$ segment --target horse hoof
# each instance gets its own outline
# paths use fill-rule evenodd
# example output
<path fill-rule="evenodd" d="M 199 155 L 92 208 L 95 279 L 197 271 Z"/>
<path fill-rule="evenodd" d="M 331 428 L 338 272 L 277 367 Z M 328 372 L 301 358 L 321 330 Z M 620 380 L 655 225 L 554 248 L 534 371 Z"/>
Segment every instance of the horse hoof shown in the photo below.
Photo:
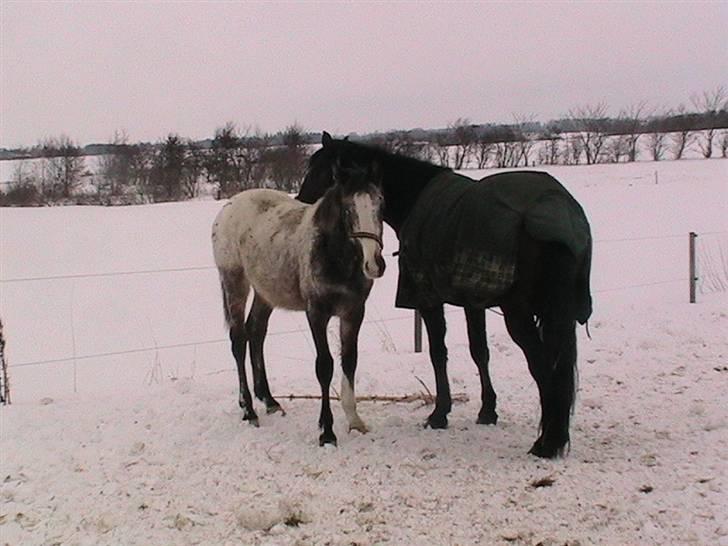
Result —
<path fill-rule="evenodd" d="M 243 417 L 243 421 L 247 421 L 250 425 L 256 427 L 256 428 L 260 427 L 258 417 L 255 415 L 246 415 Z"/>
<path fill-rule="evenodd" d="M 448 422 L 447 417 L 434 417 L 431 415 L 427 420 L 425 424 L 425 428 L 440 429 L 446 429 L 448 426 Z"/>
<path fill-rule="evenodd" d="M 285 416 L 286 414 L 285 410 L 280 405 L 276 403 L 277 404 L 272 404 L 266 407 L 266 413 L 270 415 L 270 414 L 279 413 L 282 415 L 280 416 Z"/>
<path fill-rule="evenodd" d="M 477 424 L 492 425 L 497 425 L 498 415 L 494 411 L 490 413 L 480 414 L 479 415 L 476 421 Z"/>
<path fill-rule="evenodd" d="M 565 443 L 560 447 L 556 447 L 552 445 L 547 445 L 539 438 L 529 451 L 529 454 L 546 459 L 554 459 L 562 456 L 565 448 Z"/>
<path fill-rule="evenodd" d="M 361 422 L 350 424 L 349 427 L 349 432 L 355 430 L 361 433 L 361 434 L 365 434 L 369 432 L 369 430 L 366 424 L 365 423 L 360 421 Z"/>
<path fill-rule="evenodd" d="M 319 438 L 319 446 L 322 447 L 329 445 L 336 447 L 337 445 L 337 440 L 336 436 L 332 433 L 330 434 L 322 433 Z"/>

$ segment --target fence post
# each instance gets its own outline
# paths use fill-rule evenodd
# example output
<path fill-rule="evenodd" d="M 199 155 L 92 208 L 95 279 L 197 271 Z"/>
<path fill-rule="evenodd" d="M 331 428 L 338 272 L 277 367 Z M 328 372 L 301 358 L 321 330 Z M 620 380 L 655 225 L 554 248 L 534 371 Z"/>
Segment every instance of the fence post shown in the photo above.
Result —
<path fill-rule="evenodd" d="M 7 362 L 5 358 L 5 339 L 3 333 L 3 328 L 2 321 L 0 318 L 0 404 L 6 405 L 10 404 L 10 390 L 7 369 Z"/>
<path fill-rule="evenodd" d="M 696 244 L 697 234 L 694 232 L 689 232 L 689 293 L 690 303 L 696 303 L 696 284 L 697 280 L 696 267 Z"/>
<path fill-rule="evenodd" d="M 422 352 L 422 319 L 421 314 L 419 310 L 415 310 L 414 317 L 414 349 L 416 353 Z"/>

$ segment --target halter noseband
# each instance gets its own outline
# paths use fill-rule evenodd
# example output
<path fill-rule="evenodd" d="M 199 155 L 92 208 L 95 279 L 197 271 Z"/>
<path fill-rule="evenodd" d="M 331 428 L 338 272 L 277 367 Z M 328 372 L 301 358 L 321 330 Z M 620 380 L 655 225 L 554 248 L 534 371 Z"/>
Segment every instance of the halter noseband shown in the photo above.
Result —
<path fill-rule="evenodd" d="M 381 237 L 375 234 L 368 232 L 354 232 L 351 234 L 351 238 L 358 238 L 369 239 L 374 241 L 383 249 L 383 243 Z"/>

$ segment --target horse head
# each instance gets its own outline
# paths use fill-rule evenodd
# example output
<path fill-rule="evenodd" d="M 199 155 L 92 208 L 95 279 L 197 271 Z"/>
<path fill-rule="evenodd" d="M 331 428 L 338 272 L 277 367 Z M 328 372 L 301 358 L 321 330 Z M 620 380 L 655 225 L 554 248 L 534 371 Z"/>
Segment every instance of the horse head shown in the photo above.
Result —
<path fill-rule="evenodd" d="M 330 167 L 330 187 L 326 191 L 317 212 L 318 222 L 323 230 L 332 232 L 337 231 L 356 244 L 361 251 L 362 272 L 368 279 L 376 279 L 383 275 L 385 268 L 384 260 L 382 256 L 383 242 L 383 200 L 381 188 L 381 176 L 377 165 L 373 164 L 365 168 L 357 167 L 347 168 L 342 166 L 339 161 L 334 161 Z M 318 183 L 327 182 L 321 178 Z"/>
<path fill-rule="evenodd" d="M 297 199 L 303 202 L 311 204 L 318 200 L 335 183 L 334 176 L 334 169 L 338 166 L 339 170 L 365 165 L 363 163 L 353 163 L 350 159 L 352 145 L 347 136 L 343 139 L 335 139 L 325 130 L 322 135 L 322 146 L 310 158 L 307 171 L 299 192 Z"/>

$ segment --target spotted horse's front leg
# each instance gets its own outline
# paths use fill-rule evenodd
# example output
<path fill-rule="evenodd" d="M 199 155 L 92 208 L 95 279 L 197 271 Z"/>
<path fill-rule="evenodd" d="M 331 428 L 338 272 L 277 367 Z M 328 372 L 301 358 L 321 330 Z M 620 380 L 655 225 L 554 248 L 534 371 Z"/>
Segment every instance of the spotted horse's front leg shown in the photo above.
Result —
<path fill-rule="evenodd" d="M 342 406 L 349 424 L 349 430 L 356 430 L 362 433 L 368 432 L 368 428 L 357 412 L 355 390 L 355 375 L 358 357 L 358 336 L 364 316 L 365 307 L 363 302 L 341 316 L 340 321 L 341 354 L 342 376 L 341 398 Z"/>

